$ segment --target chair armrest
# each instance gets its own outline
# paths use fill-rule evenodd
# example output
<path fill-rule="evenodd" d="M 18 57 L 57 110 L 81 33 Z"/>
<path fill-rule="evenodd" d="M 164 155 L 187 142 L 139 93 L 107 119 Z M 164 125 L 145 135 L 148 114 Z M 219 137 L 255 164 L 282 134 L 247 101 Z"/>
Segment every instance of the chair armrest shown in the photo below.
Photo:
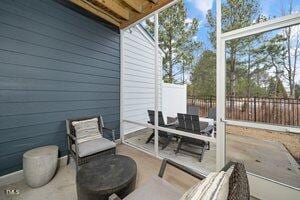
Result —
<path fill-rule="evenodd" d="M 102 129 L 110 131 L 112 134 L 112 138 L 115 143 L 115 131 L 116 130 L 112 129 L 106 127 L 102 127 Z"/>
<path fill-rule="evenodd" d="M 173 122 L 171 123 L 166 124 L 162 127 L 167 127 L 176 125 L 176 122 Z"/>
<path fill-rule="evenodd" d="M 120 196 L 119 198 L 114 192 L 113 194 L 109 196 L 108 200 L 121 200 Z"/>
<path fill-rule="evenodd" d="M 192 176 L 201 180 L 205 179 L 206 177 L 203 175 L 191 169 L 173 161 L 168 159 L 163 159 L 163 160 L 158 176 L 162 178 L 164 174 L 166 167 L 167 164 L 169 164 L 174 167 L 187 173 Z M 230 161 L 219 171 L 226 171 L 232 166 L 236 164 L 236 162 Z"/>
<path fill-rule="evenodd" d="M 236 164 L 236 162 L 230 161 L 219 171 L 224 171 L 225 172 L 226 171 L 232 166 Z"/>
<path fill-rule="evenodd" d="M 209 125 L 204 129 L 199 132 L 209 135 L 211 135 L 212 131 L 213 133 L 214 127 L 213 125 Z"/>
<path fill-rule="evenodd" d="M 167 164 L 171 164 L 170 165 L 175 167 L 176 168 L 185 172 L 192 176 L 201 180 L 206 178 L 205 176 L 198 173 L 191 169 L 180 164 L 168 159 L 164 159 L 161 166 L 159 173 L 159 175 L 158 176 L 162 178 L 164 174 L 166 167 Z"/>
<path fill-rule="evenodd" d="M 68 133 L 67 132 L 67 136 L 74 141 L 76 141 L 76 137 Z"/>

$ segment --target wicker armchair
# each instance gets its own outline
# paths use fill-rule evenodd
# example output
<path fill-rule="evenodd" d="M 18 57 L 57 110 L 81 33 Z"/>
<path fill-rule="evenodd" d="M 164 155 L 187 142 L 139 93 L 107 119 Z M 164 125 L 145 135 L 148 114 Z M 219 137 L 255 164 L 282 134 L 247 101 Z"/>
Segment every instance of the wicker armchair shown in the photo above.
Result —
<path fill-rule="evenodd" d="M 69 164 L 70 156 L 72 156 L 75 162 L 77 170 L 79 165 L 81 165 L 86 163 L 92 159 L 93 159 L 100 156 L 110 154 L 116 154 L 115 132 L 113 129 L 105 128 L 101 114 L 100 116 L 95 116 L 73 119 L 67 119 L 66 122 L 67 133 L 68 149 L 68 155 L 67 164 Z M 91 119 L 93 118 L 98 118 L 98 122 L 99 130 L 100 134 L 102 134 L 103 138 L 98 139 L 90 141 L 84 142 L 80 144 L 77 143 L 76 132 L 74 127 L 72 124 L 73 121 L 79 121 Z M 111 134 L 111 137 L 112 141 L 104 137 L 104 133 L 108 130 Z"/>

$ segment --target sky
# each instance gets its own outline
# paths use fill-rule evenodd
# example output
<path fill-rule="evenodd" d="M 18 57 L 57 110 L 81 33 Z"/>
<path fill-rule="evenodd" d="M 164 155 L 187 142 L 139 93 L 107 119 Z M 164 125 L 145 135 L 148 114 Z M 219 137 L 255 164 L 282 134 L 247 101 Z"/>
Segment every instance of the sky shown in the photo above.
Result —
<path fill-rule="evenodd" d="M 184 0 L 186 8 L 187 8 L 187 15 L 188 19 L 186 19 L 191 21 L 192 18 L 196 18 L 200 21 L 199 30 L 196 39 L 202 42 L 203 42 L 205 50 L 206 49 L 211 49 L 212 47 L 209 41 L 208 35 L 207 32 L 208 28 L 207 27 L 206 15 L 208 10 L 211 9 L 215 11 L 216 7 L 216 5 L 215 0 Z M 290 5 L 287 3 L 291 0 L 260 0 L 261 10 L 262 14 L 268 17 L 269 18 L 273 18 L 277 16 L 283 16 L 282 11 L 284 7 Z M 300 0 L 292 0 L 294 9 L 296 12 L 300 12 Z M 296 73 L 296 82 L 300 84 L 300 59 L 299 57 L 297 67 L 298 69 Z M 298 33 L 300 30 L 300 25 L 299 25 L 297 30 L 295 29 Z M 226 0 L 221 0 L 224 1 Z"/>
<path fill-rule="evenodd" d="M 185 5 L 187 9 L 188 15 L 188 20 L 193 18 L 197 18 L 199 21 L 199 30 L 197 35 L 197 39 L 202 42 L 203 42 L 206 48 L 211 48 L 211 46 L 208 40 L 207 30 L 206 25 L 207 27 L 206 15 L 208 10 L 211 9 L 215 9 L 215 1 L 213 0 L 183 0 L 185 1 Z"/>
<path fill-rule="evenodd" d="M 188 20 L 189 20 L 193 18 L 197 18 L 200 22 L 199 31 L 197 35 L 197 39 L 203 42 L 205 46 L 205 48 L 211 48 L 211 46 L 208 40 L 206 15 L 208 10 L 211 9 L 215 10 L 216 5 L 215 4 L 215 0 L 184 0 L 187 9 L 188 15 Z M 282 2 L 287 2 L 290 0 L 260 0 L 261 8 L 262 13 L 266 16 L 271 17 L 278 16 L 282 16 L 281 11 L 282 10 L 282 6 L 286 6 L 288 4 L 281 5 L 284 3 Z M 295 10 L 300 11 L 300 0 L 293 0 L 293 5 L 295 6 Z"/>

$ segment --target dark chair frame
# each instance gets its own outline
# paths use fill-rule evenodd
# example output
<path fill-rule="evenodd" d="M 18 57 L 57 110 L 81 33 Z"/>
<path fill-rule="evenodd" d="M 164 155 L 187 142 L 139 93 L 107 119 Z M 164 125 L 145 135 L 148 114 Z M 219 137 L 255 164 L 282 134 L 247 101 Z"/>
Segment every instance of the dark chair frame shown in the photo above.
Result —
<path fill-rule="evenodd" d="M 165 138 L 165 141 L 162 147 L 162 149 L 165 149 L 169 144 L 174 136 L 174 134 L 159 130 L 158 133 L 159 137 Z M 158 125 L 164 127 L 166 127 L 175 126 L 175 122 L 173 123 L 165 124 L 165 123 L 162 112 L 160 111 L 158 111 Z M 149 121 L 147 122 L 149 123 L 153 125 L 154 125 L 155 121 L 155 112 L 152 110 L 148 110 Z M 153 139 L 155 134 L 154 129 L 152 133 L 150 136 L 149 136 L 146 142 L 147 143 L 148 143 Z"/>
<path fill-rule="evenodd" d="M 158 176 L 162 178 L 165 172 L 167 164 L 168 164 L 187 173 L 188 174 L 200 180 L 202 180 L 206 178 L 206 176 L 197 172 L 190 168 L 180 164 L 172 160 L 164 158 L 162 162 Z M 237 163 L 235 162 L 231 161 L 227 163 L 220 171 L 226 171 L 231 167 Z"/>
<path fill-rule="evenodd" d="M 210 125 L 209 126 L 207 122 L 201 122 L 199 121 L 199 117 L 198 115 L 194 115 L 178 113 L 178 125 L 176 128 L 179 130 L 195 134 L 209 136 L 213 133 L 214 127 L 215 126 Z M 203 140 L 187 137 L 182 135 L 175 151 L 175 154 L 179 153 L 180 150 L 188 152 L 194 154 L 199 155 L 199 162 L 201 162 L 205 151 L 210 149 L 210 143 Z M 183 144 L 189 144 L 197 146 L 200 148 L 200 153 L 198 152 L 192 151 L 188 149 L 182 147 Z M 201 126 L 206 126 L 206 127 L 202 129 Z"/>
<path fill-rule="evenodd" d="M 213 119 L 214 121 L 214 137 L 216 137 L 216 107 L 212 107 L 208 109 L 208 113 L 207 118 Z"/>
<path fill-rule="evenodd" d="M 208 113 L 207 118 L 213 119 L 215 123 L 216 119 L 216 107 L 212 107 L 208 109 Z"/>
<path fill-rule="evenodd" d="M 224 172 L 228 171 L 231 167 L 233 167 L 233 171 L 229 179 L 229 194 L 227 195 L 231 195 L 233 196 L 228 196 L 228 199 L 249 200 L 250 200 L 250 192 L 249 183 L 247 177 L 246 172 L 242 163 L 241 163 L 230 161 L 219 171 L 224 171 Z M 206 178 L 205 176 L 197 172 L 192 169 L 178 163 L 169 159 L 163 159 L 158 176 L 161 178 L 163 178 L 166 168 L 167 165 L 170 165 L 196 178 L 200 180 L 202 180 Z M 116 194 L 112 194 L 109 198 L 109 200 L 122 200 Z M 232 193 L 233 189 L 237 191 L 237 193 Z M 243 171 L 239 171 L 242 167 Z M 237 188 L 239 186 L 242 188 Z M 235 171 L 236 166 L 237 170 Z"/>
<path fill-rule="evenodd" d="M 74 160 L 76 165 L 76 169 L 78 169 L 78 165 L 79 166 L 88 162 L 91 160 L 100 156 L 114 154 L 116 153 L 116 147 L 102 151 L 83 157 L 79 157 L 78 153 L 76 152 L 79 152 L 78 147 L 78 145 L 76 137 L 76 132 L 74 127 L 72 124 L 73 121 L 77 121 L 86 120 L 94 118 L 98 118 L 98 124 L 100 133 L 104 138 L 104 130 L 111 132 L 113 142 L 115 142 L 115 130 L 113 129 L 108 128 L 104 127 L 104 125 L 103 120 L 101 115 L 97 116 L 92 116 L 79 118 L 73 119 L 68 119 L 66 120 L 67 134 L 68 149 L 67 160 L 67 164 L 69 164 L 70 160 L 70 156 L 72 156 Z M 75 145 L 75 150 L 74 152 L 71 145 Z"/>
<path fill-rule="evenodd" d="M 238 162 L 229 161 L 220 171 L 222 171 L 226 172 L 231 168 L 233 168 L 229 180 L 229 193 L 227 199 L 232 200 L 250 200 L 250 191 L 249 184 L 246 171 L 243 164 Z M 165 172 L 167 164 L 168 164 L 200 180 L 202 180 L 206 178 L 205 176 L 197 172 L 192 169 L 182 165 L 169 159 L 164 159 L 161 165 L 160 170 L 158 176 L 162 179 Z"/>

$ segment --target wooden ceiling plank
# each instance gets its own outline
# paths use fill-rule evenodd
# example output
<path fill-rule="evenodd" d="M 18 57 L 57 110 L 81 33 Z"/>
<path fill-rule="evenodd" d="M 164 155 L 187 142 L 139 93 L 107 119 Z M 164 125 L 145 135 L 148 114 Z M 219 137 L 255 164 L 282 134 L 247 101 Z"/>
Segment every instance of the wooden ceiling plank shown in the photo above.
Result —
<path fill-rule="evenodd" d="M 120 22 L 117 21 L 117 20 L 110 16 L 102 10 L 91 3 L 87 1 L 83 0 L 69 0 L 73 3 L 94 14 L 99 17 L 119 27 L 120 27 Z"/>
<path fill-rule="evenodd" d="M 157 4 L 158 2 L 158 0 L 150 0 L 151 2 Z"/>
<path fill-rule="evenodd" d="M 140 13 L 142 13 L 143 9 L 143 5 L 141 4 L 140 0 L 123 0 L 124 2 L 136 11 Z"/>
<path fill-rule="evenodd" d="M 116 14 L 124 19 L 129 20 L 130 16 L 130 15 L 129 11 L 125 8 L 123 7 L 119 4 L 111 0 L 95 0 L 95 1 L 104 6 Z"/>
<path fill-rule="evenodd" d="M 136 13 L 132 12 L 130 18 L 130 20 L 121 22 L 120 29 L 123 29 L 135 23 L 141 19 L 147 16 L 155 11 L 172 2 L 174 0 L 159 0 L 157 4 L 149 3 L 143 9 L 143 13 Z"/>

